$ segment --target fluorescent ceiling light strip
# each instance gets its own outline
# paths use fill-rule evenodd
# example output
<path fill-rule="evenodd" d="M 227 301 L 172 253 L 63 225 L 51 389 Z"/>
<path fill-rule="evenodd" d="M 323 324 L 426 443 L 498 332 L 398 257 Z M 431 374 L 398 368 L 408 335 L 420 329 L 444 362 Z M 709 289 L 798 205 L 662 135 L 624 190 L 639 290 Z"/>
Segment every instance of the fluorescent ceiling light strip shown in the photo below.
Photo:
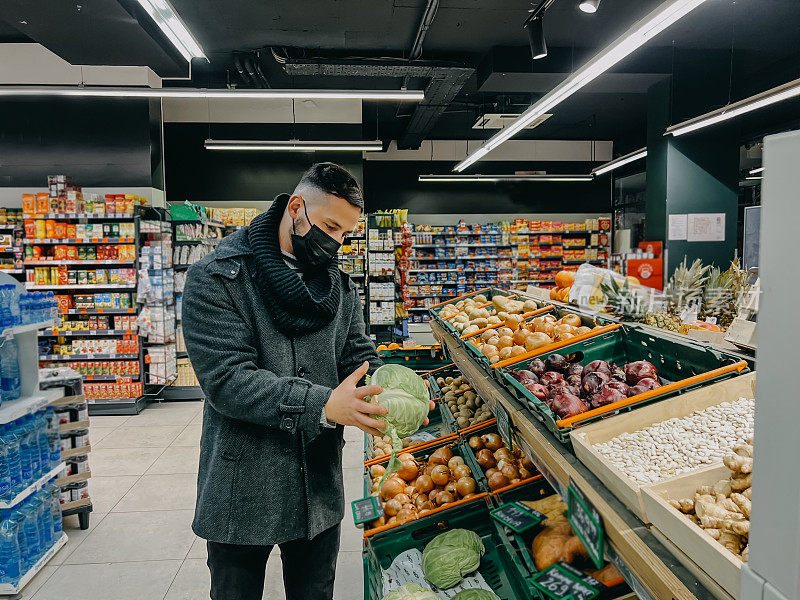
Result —
<path fill-rule="evenodd" d="M 204 145 L 207 150 L 236 150 L 259 151 L 312 151 L 317 150 L 340 151 L 380 151 L 383 149 L 381 140 L 367 141 L 357 140 L 329 141 L 271 140 L 217 140 L 207 139 Z"/>
<path fill-rule="evenodd" d="M 763 179 L 762 177 L 758 176 L 749 176 L 745 178 L 747 179 L 745 180 L 759 180 Z"/>
<path fill-rule="evenodd" d="M 606 48 L 521 114 L 516 121 L 490 138 L 485 145 L 457 165 L 454 170 L 460 172 L 515 135 L 533 121 L 549 111 L 555 106 L 570 96 L 694 9 L 706 0 L 669 0 L 637 22 L 627 31 Z"/>
<path fill-rule="evenodd" d="M 207 58 L 203 51 L 169 2 L 165 0 L 138 0 L 139 4 L 143 7 L 156 24 L 188 62 L 193 58 Z"/>
<path fill-rule="evenodd" d="M 647 148 L 642 148 L 601 165 L 592 170 L 593 175 L 598 176 L 630 163 L 646 157 L 647 155 Z"/>
<path fill-rule="evenodd" d="M 424 99 L 424 92 L 412 90 L 345 90 L 301 89 L 249 89 L 245 90 L 186 88 L 84 87 L 38 86 L 0 86 L 0 96 L 67 96 L 90 97 L 128 97 L 151 98 L 190 98 L 309 99 L 347 99 L 417 101 Z"/>
<path fill-rule="evenodd" d="M 679 136 L 744 114 L 800 95 L 800 78 L 761 93 L 731 104 L 725 107 L 677 124 L 666 129 L 665 135 Z"/>
<path fill-rule="evenodd" d="M 764 167 L 758 167 L 760 168 L 755 168 L 750 170 L 749 173 L 750 175 L 754 175 L 760 173 L 764 171 Z"/>
<path fill-rule="evenodd" d="M 561 175 L 556 174 L 548 175 L 535 175 L 530 175 L 421 175 L 417 178 L 419 182 L 501 182 L 505 181 L 514 182 L 588 182 L 593 180 L 592 175 L 571 174 Z"/>

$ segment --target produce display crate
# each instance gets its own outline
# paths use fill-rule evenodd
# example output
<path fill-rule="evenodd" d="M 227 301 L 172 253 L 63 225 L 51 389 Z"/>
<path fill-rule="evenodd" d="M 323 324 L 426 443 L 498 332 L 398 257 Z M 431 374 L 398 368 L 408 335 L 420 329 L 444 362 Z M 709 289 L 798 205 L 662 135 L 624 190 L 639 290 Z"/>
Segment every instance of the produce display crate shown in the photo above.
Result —
<path fill-rule="evenodd" d="M 490 306 L 492 297 L 497 294 L 516 298 L 517 295 L 508 290 L 489 287 L 455 297 L 441 303 L 432 306 L 428 309 L 432 317 L 442 324 L 445 329 L 450 332 L 457 335 L 457 332 L 448 319 L 441 318 L 439 314 L 441 310 L 445 305 L 454 304 L 461 300 L 473 297 L 477 295 L 485 295 L 489 301 L 485 306 Z"/>
<path fill-rule="evenodd" d="M 477 335 L 480 335 L 487 330 L 502 327 L 501 323 L 480 330 L 467 336 L 460 336 L 464 346 L 471 355 L 483 368 L 487 373 L 496 378 L 501 378 L 498 372 L 498 367 L 507 366 L 528 358 L 533 358 L 541 354 L 575 342 L 568 340 L 557 342 L 526 353 L 515 358 L 501 361 L 492 366 L 490 362 L 469 340 Z M 574 314 L 580 317 L 582 325 L 593 328 L 598 326 L 602 327 L 614 323 L 611 320 L 599 315 L 589 315 L 576 310 L 558 307 L 553 305 L 540 302 L 543 306 L 536 310 L 524 314 L 526 322 L 545 314 L 553 314 L 558 320 L 569 314 Z M 575 337 L 580 340 L 589 339 L 599 334 L 599 331 L 593 331 Z"/>
<path fill-rule="evenodd" d="M 677 552 L 673 552 L 675 556 L 684 566 L 713 591 L 716 585 L 732 598 L 740 598 L 740 584 L 742 561 L 707 534 L 698 526 L 669 504 L 668 499 L 677 499 L 694 496 L 696 489 L 703 485 L 711 485 L 730 476 L 730 471 L 723 465 L 717 465 L 646 487 L 642 491 L 642 498 L 645 510 L 652 524 L 650 528 L 656 536 L 669 541 Z M 723 594 L 717 593 L 718 597 L 725 598 Z"/>
<path fill-rule="evenodd" d="M 643 360 L 651 362 L 657 369 L 664 385 L 656 389 L 565 419 L 559 419 L 544 402 L 537 398 L 511 376 L 508 369 L 522 369 L 527 367 L 532 359 L 527 359 L 508 367 L 500 369 L 505 387 L 518 399 L 564 444 L 570 444 L 569 434 L 573 429 L 643 405 L 667 398 L 738 375 L 749 370 L 747 362 L 717 350 L 687 341 L 683 342 L 654 336 L 637 328 L 618 324 L 606 326 L 614 328 L 588 339 L 568 344 L 559 348 L 559 354 L 571 357 L 574 361 L 586 364 L 594 360 L 603 360 L 621 365 L 634 361 Z M 544 359 L 555 352 L 548 351 L 538 357 Z"/>
<path fill-rule="evenodd" d="M 473 436 L 481 436 L 487 433 L 499 433 L 496 423 L 496 418 L 494 420 L 465 429 L 461 435 L 465 449 L 466 455 L 465 459 L 472 470 L 480 473 L 486 482 L 486 488 L 492 496 L 505 491 L 510 490 L 534 481 L 542 476 L 537 472 L 532 476 L 494 491 L 488 487 L 488 481 L 483 470 L 478 462 L 477 457 L 468 443 L 469 439 Z"/>
<path fill-rule="evenodd" d="M 538 572 L 531 549 L 531 543 L 536 531 L 520 533 L 501 525 L 506 534 L 507 551 L 511 554 L 517 556 L 524 577 L 529 586 L 531 597 L 542 597 L 538 589 L 530 584 L 530 579 Z M 510 502 L 539 500 L 557 494 L 540 474 L 535 480 L 491 493 L 488 499 L 494 508 Z M 629 589 L 623 578 L 619 578 L 605 583 L 605 589 L 598 598 L 604 600 L 609 600 L 628 593 Z"/>
<path fill-rule="evenodd" d="M 379 358 L 385 363 L 390 364 L 398 364 L 412 369 L 416 371 L 425 371 L 443 366 L 446 362 L 441 346 L 437 344 L 433 346 L 423 346 L 382 350 L 378 351 Z"/>
<path fill-rule="evenodd" d="M 450 436 L 454 432 L 450 427 L 448 423 L 444 421 L 441 408 L 437 402 L 435 408 L 428 413 L 429 424 L 420 428 L 412 437 L 422 435 L 420 441 L 415 441 L 407 447 L 412 450 L 430 443 L 435 440 Z M 379 459 L 384 460 L 387 455 L 373 456 L 373 440 L 371 435 L 365 433 L 364 438 L 364 455 L 365 463 L 373 464 L 374 461 Z M 445 411 L 449 413 L 448 407 L 444 407 Z"/>
<path fill-rule="evenodd" d="M 439 377 L 446 377 L 450 376 L 457 377 L 463 375 L 455 365 L 451 364 L 442 368 L 429 372 L 428 379 L 432 397 L 438 399 L 437 404 L 446 430 L 451 433 L 462 432 L 483 424 L 487 424 L 491 419 L 486 420 L 479 423 L 474 423 L 467 427 L 459 429 L 456 419 L 445 402 L 441 400 L 444 395 L 435 380 Z"/>
<path fill-rule="evenodd" d="M 389 567 L 396 556 L 412 548 L 421 550 L 438 535 L 447 531 L 460 528 L 473 531 L 481 537 L 485 550 L 477 570 L 497 595 L 505 600 L 526 600 L 530 598 L 528 587 L 523 578 L 523 570 L 517 556 L 509 554 L 503 542 L 506 534 L 490 516 L 487 502 L 481 501 L 467 504 L 454 508 L 443 515 L 432 514 L 410 522 L 403 528 L 387 531 L 368 538 L 364 552 L 364 600 L 379 600 L 384 597 L 381 574 L 381 570 Z"/>
<path fill-rule="evenodd" d="M 607 462 L 601 454 L 594 450 L 593 445 L 606 442 L 622 434 L 635 432 L 668 419 L 685 417 L 695 411 L 700 410 L 726 402 L 736 401 L 740 398 L 753 398 L 756 373 L 752 372 L 718 382 L 643 407 L 615 418 L 601 421 L 575 430 L 570 435 L 576 457 L 584 464 L 635 514 L 646 524 L 650 522 L 642 502 L 642 488 L 650 486 L 641 486 L 629 478 L 621 471 Z"/>
<path fill-rule="evenodd" d="M 462 457 L 471 470 L 476 483 L 476 495 L 468 499 L 462 499 L 444 507 L 438 507 L 431 511 L 431 515 L 440 514 L 460 506 L 477 502 L 484 502 L 489 490 L 487 482 L 480 468 L 471 464 L 469 458 L 470 450 L 460 439 L 456 434 L 451 435 L 453 436 L 432 442 L 424 448 L 410 451 L 418 463 L 425 462 L 435 450 L 448 445 L 454 454 Z M 368 538 L 381 532 L 404 527 L 416 521 L 407 521 L 403 523 L 398 523 L 375 528 L 370 528 L 369 524 L 365 524 L 365 537 Z M 366 464 L 364 472 L 364 497 L 372 493 L 372 480 L 369 473 L 371 466 L 379 464 L 384 466 L 388 463 L 388 459 Z"/>

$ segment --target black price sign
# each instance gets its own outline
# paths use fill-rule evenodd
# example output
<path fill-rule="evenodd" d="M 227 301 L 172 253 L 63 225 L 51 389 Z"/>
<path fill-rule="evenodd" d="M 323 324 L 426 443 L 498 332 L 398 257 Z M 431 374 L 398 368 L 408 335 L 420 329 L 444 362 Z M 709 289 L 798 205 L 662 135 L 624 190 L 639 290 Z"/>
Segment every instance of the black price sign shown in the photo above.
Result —
<path fill-rule="evenodd" d="M 541 523 L 546 516 L 520 502 L 512 502 L 503 505 L 498 508 L 491 511 L 492 517 L 510 528 L 517 533 L 523 532 Z"/>
<path fill-rule="evenodd" d="M 604 565 L 604 551 L 605 537 L 602 519 L 596 510 L 571 479 L 568 490 L 568 519 L 576 534 L 583 544 L 594 563 L 599 569 Z"/>
<path fill-rule="evenodd" d="M 368 496 L 368 497 L 353 501 L 351 503 L 353 513 L 354 523 L 357 525 L 367 522 L 373 521 L 384 515 L 382 505 L 378 498 L 374 496 Z"/>
<path fill-rule="evenodd" d="M 497 424 L 499 433 L 506 446 L 511 450 L 512 446 L 511 427 L 508 414 L 503 406 L 498 402 L 495 407 L 495 413 L 497 420 Z"/>
<path fill-rule="evenodd" d="M 530 580 L 533 585 L 544 593 L 546 597 L 556 600 L 592 600 L 600 593 L 599 582 L 584 575 L 575 569 L 564 563 L 556 563 L 534 575 Z"/>

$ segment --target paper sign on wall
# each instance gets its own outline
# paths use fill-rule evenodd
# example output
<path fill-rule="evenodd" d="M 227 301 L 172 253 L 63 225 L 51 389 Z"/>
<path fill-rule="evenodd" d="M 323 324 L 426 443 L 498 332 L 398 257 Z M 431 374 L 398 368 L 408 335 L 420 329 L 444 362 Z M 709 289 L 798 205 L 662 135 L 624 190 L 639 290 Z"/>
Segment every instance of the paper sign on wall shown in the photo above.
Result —
<path fill-rule="evenodd" d="M 687 240 L 687 232 L 688 214 L 670 214 L 668 224 L 668 240 Z"/>
<path fill-rule="evenodd" d="M 688 215 L 688 222 L 687 241 L 692 242 L 721 241 L 725 240 L 725 213 L 697 213 Z"/>

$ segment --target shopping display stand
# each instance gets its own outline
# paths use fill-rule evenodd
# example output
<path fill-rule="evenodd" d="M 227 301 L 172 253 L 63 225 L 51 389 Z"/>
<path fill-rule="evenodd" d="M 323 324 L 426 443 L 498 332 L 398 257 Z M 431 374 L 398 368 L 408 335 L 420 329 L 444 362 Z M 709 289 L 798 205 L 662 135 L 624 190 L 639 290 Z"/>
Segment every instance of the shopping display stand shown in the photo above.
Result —
<path fill-rule="evenodd" d="M 605 555 L 617 568 L 639 598 L 645 600 L 710 600 L 716 596 L 676 559 L 673 555 L 622 502 L 547 429 L 544 424 L 536 419 L 504 388 L 474 361 L 463 346 L 436 321 L 431 323 L 435 337 L 442 343 L 451 359 L 480 395 L 493 406 L 499 406 L 508 416 L 514 441 L 518 443 L 556 492 L 566 500 L 571 486 L 576 489 L 600 515 L 606 534 Z"/>
<path fill-rule="evenodd" d="M 18 345 L 21 391 L 20 398 L 4 402 L 0 406 L 0 425 L 10 423 L 27 415 L 35 413 L 64 396 L 64 388 L 58 387 L 40 391 L 37 349 L 37 330 L 53 326 L 55 321 L 49 320 L 4 329 L 1 335 L 4 340 L 14 339 Z M 63 531 L 53 544 L 19 580 L 13 583 L 5 582 L 0 584 L 0 595 L 11 595 L 19 593 L 27 584 L 67 542 L 67 535 Z M 0 504 L 0 509 L 7 509 L 16 506 L 54 478 L 64 467 L 63 456 L 61 462 L 13 497 Z M 14 284 L 20 294 L 25 292 L 24 286 L 8 274 L 0 272 L 0 285 Z"/>

